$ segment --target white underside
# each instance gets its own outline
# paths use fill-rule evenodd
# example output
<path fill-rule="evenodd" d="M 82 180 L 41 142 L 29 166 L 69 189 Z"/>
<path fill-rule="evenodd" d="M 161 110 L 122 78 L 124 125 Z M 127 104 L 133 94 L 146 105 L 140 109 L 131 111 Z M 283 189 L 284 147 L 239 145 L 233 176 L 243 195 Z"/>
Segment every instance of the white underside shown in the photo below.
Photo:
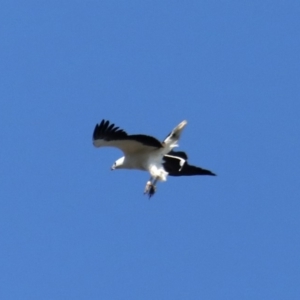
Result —
<path fill-rule="evenodd" d="M 126 149 L 122 149 L 125 154 L 125 156 L 121 158 L 116 161 L 116 169 L 134 169 L 148 171 L 150 174 L 152 179 L 162 181 L 167 181 L 168 172 L 165 171 L 163 167 L 163 157 L 168 153 L 175 147 L 178 147 L 178 141 L 180 137 L 181 132 L 187 123 L 186 121 L 182 121 L 177 127 L 176 126 L 169 136 L 165 139 L 163 143 L 163 147 L 158 149 L 154 149 L 150 147 L 143 146 L 139 150 L 135 151 L 126 151 Z M 98 144 L 95 146 L 103 146 Z"/>
<path fill-rule="evenodd" d="M 144 153 L 132 155 L 128 155 L 124 157 L 124 160 L 122 164 L 119 168 L 128 169 L 134 169 L 147 171 L 150 173 L 151 177 L 156 179 L 160 181 L 166 181 L 168 173 L 164 170 L 163 165 L 163 157 L 166 151 L 170 151 L 166 149 L 161 149 L 154 151 L 151 153 Z"/>

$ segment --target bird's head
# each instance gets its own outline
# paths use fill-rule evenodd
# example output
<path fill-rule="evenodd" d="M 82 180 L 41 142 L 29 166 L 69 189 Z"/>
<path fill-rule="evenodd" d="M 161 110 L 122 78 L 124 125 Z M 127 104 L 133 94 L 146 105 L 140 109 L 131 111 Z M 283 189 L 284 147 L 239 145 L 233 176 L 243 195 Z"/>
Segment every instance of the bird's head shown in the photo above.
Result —
<path fill-rule="evenodd" d="M 121 158 L 115 161 L 111 168 L 111 170 L 120 169 L 123 167 L 124 163 L 124 157 L 121 157 Z"/>

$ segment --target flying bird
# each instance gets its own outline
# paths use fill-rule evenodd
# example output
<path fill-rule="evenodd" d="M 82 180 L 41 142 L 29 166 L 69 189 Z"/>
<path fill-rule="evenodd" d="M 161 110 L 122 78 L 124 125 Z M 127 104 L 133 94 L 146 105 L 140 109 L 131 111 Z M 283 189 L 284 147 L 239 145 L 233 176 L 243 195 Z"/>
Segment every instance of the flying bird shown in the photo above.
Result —
<path fill-rule="evenodd" d="M 153 196 L 156 191 L 156 185 L 158 181 L 166 181 L 168 175 L 173 176 L 217 175 L 208 170 L 188 164 L 188 157 L 186 153 L 182 151 L 174 151 L 173 149 L 178 146 L 178 142 L 182 132 L 188 121 L 183 121 L 173 129 L 163 142 L 151 136 L 140 134 L 129 135 L 123 130 L 106 120 L 102 120 L 99 124 L 96 124 L 93 134 L 93 145 L 96 147 L 113 147 L 118 148 L 123 152 L 124 156 L 115 161 L 110 170 L 121 169 L 133 169 L 147 171 L 150 173 L 150 178 L 147 182 L 144 191 L 149 197 Z"/>

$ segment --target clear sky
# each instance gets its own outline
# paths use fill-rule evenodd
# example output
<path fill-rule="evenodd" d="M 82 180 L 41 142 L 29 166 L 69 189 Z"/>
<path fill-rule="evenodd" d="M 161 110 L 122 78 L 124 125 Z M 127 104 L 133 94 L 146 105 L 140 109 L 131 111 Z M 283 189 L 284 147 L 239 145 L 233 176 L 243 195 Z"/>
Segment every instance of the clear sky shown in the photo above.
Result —
<path fill-rule="evenodd" d="M 0 11 L 0 141 L 0 299 L 56 299 L 247 299 L 300 299 L 300 194 L 299 189 L 300 117 L 300 1 L 78 1 L 4 1 Z M 97 149 L 92 146 L 92 133 L 95 125 L 104 118 L 110 120 L 130 133 L 144 133 L 163 139 L 181 120 L 188 120 L 179 147 L 189 154 L 190 163 L 212 170 L 218 177 L 168 178 L 168 182 L 159 184 L 157 193 L 150 201 L 142 193 L 149 174 L 139 171 L 110 171 L 110 166 L 123 154 L 116 149 Z"/>

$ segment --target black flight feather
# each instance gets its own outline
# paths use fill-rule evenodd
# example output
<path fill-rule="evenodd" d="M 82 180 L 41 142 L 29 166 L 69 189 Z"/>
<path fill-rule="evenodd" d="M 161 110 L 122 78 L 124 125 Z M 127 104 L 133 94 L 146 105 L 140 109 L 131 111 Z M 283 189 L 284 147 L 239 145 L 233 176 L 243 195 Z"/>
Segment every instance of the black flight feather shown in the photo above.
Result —
<path fill-rule="evenodd" d="M 160 148 L 162 147 L 162 143 L 158 140 L 155 138 L 151 136 L 141 134 L 129 135 L 123 130 L 113 124 L 110 124 L 109 121 L 102 120 L 100 124 L 96 124 L 93 135 L 93 140 L 95 140 L 102 139 L 106 141 L 117 140 L 134 140 L 143 144 L 149 146 Z"/>

